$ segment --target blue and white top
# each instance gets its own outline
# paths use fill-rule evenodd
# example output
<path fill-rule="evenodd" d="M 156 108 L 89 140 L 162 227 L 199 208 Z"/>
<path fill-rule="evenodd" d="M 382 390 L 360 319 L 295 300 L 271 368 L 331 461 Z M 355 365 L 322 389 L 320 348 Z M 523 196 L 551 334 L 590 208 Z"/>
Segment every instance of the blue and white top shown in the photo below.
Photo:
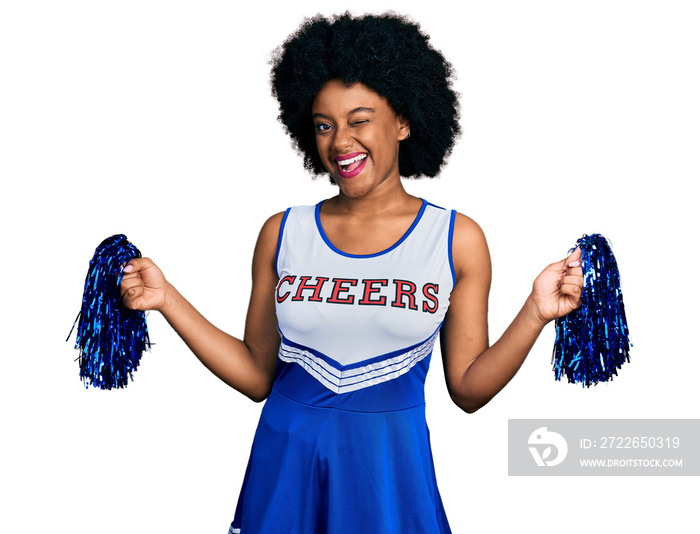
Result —
<path fill-rule="evenodd" d="M 451 250 L 455 214 L 424 201 L 410 228 L 392 247 L 372 255 L 353 255 L 337 249 L 326 236 L 319 218 L 320 204 L 287 209 L 281 227 L 276 262 L 279 279 L 275 294 L 278 328 L 282 337 L 273 391 L 263 410 L 231 534 L 276 532 L 375 533 L 414 532 L 442 534 L 450 532 L 436 485 L 424 410 L 424 384 L 432 351 L 448 307 L 455 279 Z"/>

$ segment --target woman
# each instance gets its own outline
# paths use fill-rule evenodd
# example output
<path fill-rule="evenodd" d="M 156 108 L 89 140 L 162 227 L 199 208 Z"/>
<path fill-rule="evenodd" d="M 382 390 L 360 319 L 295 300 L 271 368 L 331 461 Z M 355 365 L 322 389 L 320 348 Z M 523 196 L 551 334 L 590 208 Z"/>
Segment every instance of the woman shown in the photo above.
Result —
<path fill-rule="evenodd" d="M 424 411 L 423 386 L 433 346 L 440 334 L 447 386 L 453 401 L 468 413 L 485 405 L 514 376 L 546 323 L 577 308 L 582 285 L 579 251 L 543 270 L 522 309 L 501 338 L 490 347 L 487 334 L 487 305 L 491 273 L 489 253 L 481 228 L 468 217 L 433 205 L 406 192 L 400 178 L 437 175 L 459 132 L 456 96 L 451 88 L 451 67 L 413 23 L 397 16 L 355 18 L 346 15 L 333 19 L 318 18 L 307 21 L 276 53 L 273 63 L 273 92 L 280 104 L 280 118 L 312 174 L 327 174 L 338 187 L 338 195 L 314 206 L 295 207 L 270 218 L 261 230 L 253 258 L 253 284 L 243 341 L 215 328 L 181 296 L 149 258 L 133 259 L 126 268 L 121 289 L 126 306 L 139 310 L 158 309 L 203 363 L 220 378 L 255 401 L 266 400 L 230 533 L 395 532 L 450 533 L 436 484 Z"/>

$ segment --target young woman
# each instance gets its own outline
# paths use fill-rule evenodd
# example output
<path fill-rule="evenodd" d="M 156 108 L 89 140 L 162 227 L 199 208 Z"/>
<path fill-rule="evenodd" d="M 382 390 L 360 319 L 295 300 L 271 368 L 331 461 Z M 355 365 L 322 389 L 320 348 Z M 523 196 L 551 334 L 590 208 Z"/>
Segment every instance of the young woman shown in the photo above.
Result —
<path fill-rule="evenodd" d="M 200 360 L 221 379 L 256 402 L 266 400 L 230 533 L 450 533 L 436 483 L 425 417 L 423 386 L 434 344 L 439 334 L 448 389 L 454 402 L 466 412 L 475 412 L 499 392 L 516 373 L 546 323 L 578 307 L 582 283 L 579 251 L 547 267 L 536 280 L 524 306 L 500 339 L 490 346 L 487 334 L 487 307 L 491 270 L 486 240 L 479 226 L 467 217 L 407 194 L 400 177 L 436 176 L 459 133 L 456 95 L 451 89 L 451 67 L 414 23 L 395 15 L 309 19 L 275 54 L 272 89 L 280 104 L 280 118 L 313 174 L 327 174 L 338 187 L 338 195 L 313 206 L 295 207 L 271 217 L 262 227 L 253 258 L 253 285 L 243 340 L 236 339 L 211 325 L 166 279 L 150 258 L 133 259 L 126 268 L 121 290 L 127 307 L 160 311 Z"/>

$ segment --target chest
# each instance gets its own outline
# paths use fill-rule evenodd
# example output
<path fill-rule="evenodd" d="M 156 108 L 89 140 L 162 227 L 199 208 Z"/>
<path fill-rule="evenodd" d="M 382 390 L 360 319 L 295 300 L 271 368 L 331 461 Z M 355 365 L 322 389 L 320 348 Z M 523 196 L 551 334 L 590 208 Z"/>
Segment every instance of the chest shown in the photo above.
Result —
<path fill-rule="evenodd" d="M 343 365 L 350 364 L 417 344 L 430 337 L 439 327 L 449 306 L 449 298 L 453 285 L 453 277 L 450 267 L 448 244 L 449 224 L 426 224 L 398 238 L 389 248 L 374 254 L 355 255 L 339 250 L 307 215 L 297 213 L 289 216 L 284 226 L 277 263 L 279 282 L 274 295 L 280 331 L 286 339 L 311 348 L 333 358 Z"/>

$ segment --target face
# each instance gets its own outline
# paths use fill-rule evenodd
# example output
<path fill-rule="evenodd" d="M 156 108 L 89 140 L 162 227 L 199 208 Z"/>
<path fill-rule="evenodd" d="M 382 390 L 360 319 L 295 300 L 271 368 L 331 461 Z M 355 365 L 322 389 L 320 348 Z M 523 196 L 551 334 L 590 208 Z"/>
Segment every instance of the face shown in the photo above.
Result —
<path fill-rule="evenodd" d="M 327 170 L 344 195 L 356 198 L 395 184 L 400 184 L 398 161 L 399 144 L 409 133 L 408 121 L 396 114 L 385 99 L 361 83 L 347 87 L 340 80 L 330 80 L 317 94 L 312 105 L 312 111 L 318 152 Z"/>

